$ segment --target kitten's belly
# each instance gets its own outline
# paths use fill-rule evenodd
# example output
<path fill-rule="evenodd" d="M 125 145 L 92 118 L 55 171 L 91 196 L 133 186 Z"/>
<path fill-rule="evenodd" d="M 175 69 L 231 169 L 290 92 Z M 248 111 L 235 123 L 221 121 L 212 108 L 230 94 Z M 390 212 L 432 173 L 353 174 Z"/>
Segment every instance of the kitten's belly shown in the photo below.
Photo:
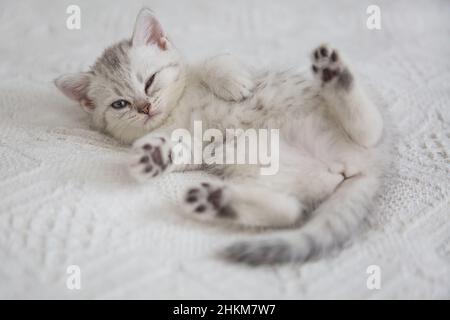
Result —
<path fill-rule="evenodd" d="M 223 130 L 227 128 L 241 128 L 245 129 L 252 128 L 281 128 L 287 123 L 291 121 L 302 117 L 306 114 L 313 112 L 317 105 L 322 102 L 317 93 L 318 89 L 311 78 L 301 73 L 279 72 L 271 74 L 263 74 L 255 79 L 256 87 L 252 96 L 240 102 L 231 102 L 225 101 L 211 94 L 207 95 L 203 101 L 197 103 L 200 107 L 203 119 L 209 127 Z"/>
<path fill-rule="evenodd" d="M 267 75 L 264 79 L 260 79 L 252 97 L 237 103 L 227 102 L 216 97 L 208 97 L 203 109 L 201 117 L 204 123 L 204 127 L 218 129 L 223 132 L 227 129 L 239 128 L 244 129 L 279 129 L 282 139 L 297 146 L 309 154 L 320 154 L 317 149 L 324 145 L 327 150 L 333 141 L 346 138 L 341 128 L 330 115 L 328 106 L 318 93 L 320 89 L 313 81 L 303 74 L 294 74 L 283 72 Z"/>
<path fill-rule="evenodd" d="M 266 82 L 262 82 L 252 98 L 238 103 L 229 103 L 219 100 L 211 103 L 211 108 L 206 108 L 207 112 L 208 126 L 222 130 L 229 128 L 256 129 L 280 129 L 280 146 L 279 155 L 280 169 L 277 175 L 283 183 L 275 183 L 282 189 L 295 187 L 302 200 L 306 202 L 319 202 L 333 193 L 344 179 L 345 169 L 350 162 L 363 162 L 365 155 L 349 140 L 341 127 L 329 112 L 329 108 L 318 94 L 318 89 L 312 81 L 297 75 L 281 75 Z M 270 176 L 267 181 L 273 187 Z"/>

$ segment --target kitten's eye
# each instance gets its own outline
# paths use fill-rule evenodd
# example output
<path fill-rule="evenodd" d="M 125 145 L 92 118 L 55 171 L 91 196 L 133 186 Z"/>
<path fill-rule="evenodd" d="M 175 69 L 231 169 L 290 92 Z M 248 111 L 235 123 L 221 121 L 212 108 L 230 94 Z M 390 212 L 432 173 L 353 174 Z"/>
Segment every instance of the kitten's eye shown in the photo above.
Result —
<path fill-rule="evenodd" d="M 111 107 L 115 109 L 121 109 L 128 106 L 129 104 L 130 106 L 130 102 L 121 99 L 116 101 L 111 104 Z"/>
<path fill-rule="evenodd" d="M 156 74 L 156 73 L 152 75 L 147 81 L 145 85 L 145 92 L 146 94 L 149 88 L 152 84 L 155 78 Z"/>

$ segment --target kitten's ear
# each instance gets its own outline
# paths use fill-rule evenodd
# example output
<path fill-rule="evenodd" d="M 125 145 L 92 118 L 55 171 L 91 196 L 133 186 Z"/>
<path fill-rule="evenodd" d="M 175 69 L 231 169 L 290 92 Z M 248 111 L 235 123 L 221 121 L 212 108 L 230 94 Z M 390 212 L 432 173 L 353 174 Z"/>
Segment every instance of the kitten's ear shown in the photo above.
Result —
<path fill-rule="evenodd" d="M 88 72 L 83 72 L 81 73 L 69 74 L 63 75 L 57 78 L 54 82 L 57 88 L 65 95 L 69 98 L 73 100 L 78 102 L 87 111 L 92 111 L 95 107 L 93 102 L 87 95 L 87 93 L 91 79 L 91 74 Z"/>
<path fill-rule="evenodd" d="M 156 45 L 162 50 L 167 50 L 168 41 L 162 28 L 159 22 L 155 17 L 150 9 L 144 7 L 140 11 L 137 17 L 135 24 L 132 38 L 132 42 L 133 46 Z"/>

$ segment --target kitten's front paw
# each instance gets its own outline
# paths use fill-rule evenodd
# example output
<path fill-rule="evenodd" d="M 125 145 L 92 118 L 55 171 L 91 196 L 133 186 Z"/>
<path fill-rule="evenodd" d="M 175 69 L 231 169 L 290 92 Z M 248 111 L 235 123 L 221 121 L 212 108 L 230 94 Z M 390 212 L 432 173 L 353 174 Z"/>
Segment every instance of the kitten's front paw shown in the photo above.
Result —
<path fill-rule="evenodd" d="M 319 80 L 322 84 L 322 86 L 329 85 L 334 85 L 338 88 L 348 89 L 351 85 L 353 81 L 353 78 L 349 70 L 345 65 L 339 55 L 337 50 L 329 48 L 327 45 L 322 45 L 313 51 L 312 56 L 312 70 L 314 74 Z"/>
<path fill-rule="evenodd" d="M 251 96 L 255 87 L 255 83 L 249 70 L 231 56 L 229 55 L 222 55 L 212 59 L 206 63 L 206 71 L 205 82 L 219 98 L 229 101 L 237 102 L 245 99 Z"/>
<path fill-rule="evenodd" d="M 172 154 L 171 145 L 168 137 L 160 136 L 146 136 L 136 141 L 133 145 L 133 152 L 129 168 L 130 173 L 137 181 L 142 181 L 150 179 L 162 174 L 172 166 Z"/>
<path fill-rule="evenodd" d="M 213 220 L 217 218 L 226 219 L 230 219 L 235 218 L 236 214 L 229 204 L 229 199 L 226 188 L 221 185 L 212 183 L 208 183 L 204 182 L 197 186 L 188 189 L 183 200 L 183 208 L 188 215 L 200 220 Z"/>
<path fill-rule="evenodd" d="M 220 97 L 226 100 L 238 102 L 248 98 L 252 95 L 255 85 L 249 73 L 244 70 L 236 70 L 232 73 L 220 80 L 219 87 L 216 89 Z"/>

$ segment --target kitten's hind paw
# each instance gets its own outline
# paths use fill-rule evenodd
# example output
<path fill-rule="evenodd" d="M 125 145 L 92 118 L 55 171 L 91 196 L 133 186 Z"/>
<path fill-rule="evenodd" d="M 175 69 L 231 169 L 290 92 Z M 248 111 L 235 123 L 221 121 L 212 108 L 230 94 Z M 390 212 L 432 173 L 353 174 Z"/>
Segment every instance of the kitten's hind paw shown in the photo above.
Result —
<path fill-rule="evenodd" d="M 233 219 L 237 215 L 230 205 L 229 202 L 228 190 L 223 186 L 218 184 L 205 182 L 197 186 L 188 189 L 183 200 L 183 208 L 186 214 L 196 219 L 201 220 L 228 219 Z"/>
<path fill-rule="evenodd" d="M 339 89 L 349 89 L 353 81 L 353 77 L 347 66 L 343 62 L 337 50 L 330 48 L 326 45 L 322 45 L 313 51 L 312 56 L 312 71 L 315 76 L 321 82 L 322 86 L 328 85 L 333 86 Z"/>
<path fill-rule="evenodd" d="M 129 166 L 130 173 L 137 181 L 144 181 L 160 175 L 172 167 L 172 152 L 170 143 L 167 137 L 159 136 L 146 136 L 136 141 L 133 145 L 133 152 Z"/>

